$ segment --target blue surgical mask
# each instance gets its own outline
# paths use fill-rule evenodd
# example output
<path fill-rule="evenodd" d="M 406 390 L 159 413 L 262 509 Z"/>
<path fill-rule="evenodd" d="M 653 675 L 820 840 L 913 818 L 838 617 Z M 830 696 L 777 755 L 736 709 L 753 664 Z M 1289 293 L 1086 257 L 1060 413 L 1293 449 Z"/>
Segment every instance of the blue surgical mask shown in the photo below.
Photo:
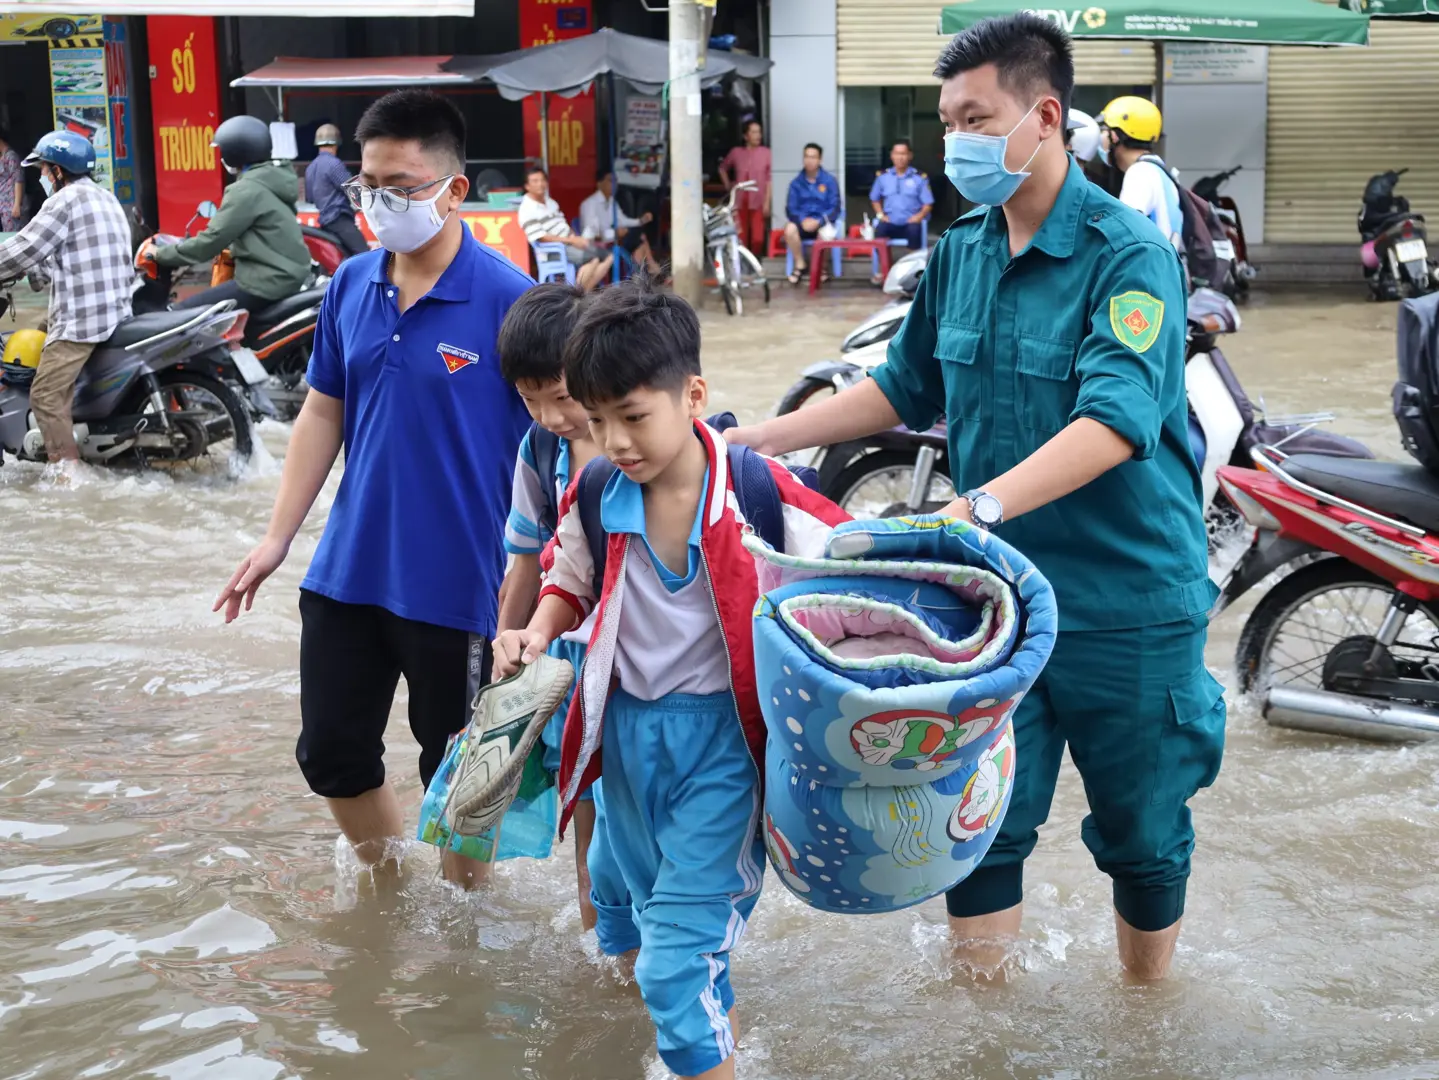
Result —
<path fill-rule="evenodd" d="M 995 136 L 962 132 L 952 132 L 945 136 L 945 174 L 964 198 L 977 204 L 997 206 L 1006 202 L 1030 174 L 1026 170 L 1038 152 L 1039 145 L 1020 171 L 1010 172 L 1005 163 L 1009 138 L 1038 106 L 1037 101 L 1006 136 Z"/>
<path fill-rule="evenodd" d="M 1106 166 L 1110 165 L 1110 151 L 1104 139 L 1102 137 L 1097 150 L 1100 161 Z"/>

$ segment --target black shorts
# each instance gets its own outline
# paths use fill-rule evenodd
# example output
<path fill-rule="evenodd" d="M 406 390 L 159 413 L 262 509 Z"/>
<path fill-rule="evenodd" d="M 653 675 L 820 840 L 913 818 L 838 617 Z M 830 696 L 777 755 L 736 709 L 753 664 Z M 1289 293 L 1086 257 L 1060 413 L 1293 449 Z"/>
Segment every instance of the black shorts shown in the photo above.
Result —
<path fill-rule="evenodd" d="M 473 695 L 490 680 L 491 654 L 486 639 L 460 630 L 404 619 L 380 607 L 343 603 L 304 589 L 299 604 L 302 621 L 300 657 L 302 726 L 295 755 L 307 782 L 314 793 L 329 798 L 353 798 L 381 786 L 385 778 L 383 738 L 400 675 L 404 675 L 409 691 L 410 729 L 420 746 L 419 769 L 421 783 L 427 786 L 442 761 L 449 737 L 467 724 Z"/>

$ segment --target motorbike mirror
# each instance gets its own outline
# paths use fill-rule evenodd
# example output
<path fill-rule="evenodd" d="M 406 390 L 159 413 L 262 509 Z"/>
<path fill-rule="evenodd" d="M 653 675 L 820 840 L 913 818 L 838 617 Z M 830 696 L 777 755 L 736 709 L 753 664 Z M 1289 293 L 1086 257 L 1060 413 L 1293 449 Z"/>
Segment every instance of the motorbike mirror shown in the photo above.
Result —
<path fill-rule="evenodd" d="M 218 207 L 213 201 L 207 200 L 200 203 L 197 208 L 197 214 L 202 217 L 209 218 L 213 218 L 218 212 Z"/>

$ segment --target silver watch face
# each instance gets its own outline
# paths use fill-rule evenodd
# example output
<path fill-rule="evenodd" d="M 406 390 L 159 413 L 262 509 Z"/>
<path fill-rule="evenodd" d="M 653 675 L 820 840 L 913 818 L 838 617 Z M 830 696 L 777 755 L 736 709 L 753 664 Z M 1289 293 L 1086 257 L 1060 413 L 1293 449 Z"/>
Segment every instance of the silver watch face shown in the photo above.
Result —
<path fill-rule="evenodd" d="M 1002 506 L 996 497 L 987 493 L 982 493 L 976 496 L 971 506 L 971 514 L 976 523 L 985 527 L 989 527 L 999 523 L 1002 519 Z"/>

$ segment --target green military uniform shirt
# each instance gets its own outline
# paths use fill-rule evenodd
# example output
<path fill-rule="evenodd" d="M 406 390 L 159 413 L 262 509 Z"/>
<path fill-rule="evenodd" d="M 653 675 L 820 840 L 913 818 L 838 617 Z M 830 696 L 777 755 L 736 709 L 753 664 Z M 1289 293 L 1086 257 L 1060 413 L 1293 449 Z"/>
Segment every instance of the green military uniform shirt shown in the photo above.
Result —
<path fill-rule="evenodd" d="M 1027 458 L 1074 420 L 1090 416 L 1134 445 L 1133 457 L 1075 492 L 999 526 L 997 533 L 1032 558 L 1056 589 L 1061 631 L 1112 630 L 1176 622 L 1208 611 L 1216 592 L 1208 576 L 1200 476 L 1188 443 L 1185 381 L 1186 299 L 1177 253 L 1149 220 L 1088 182 L 1074 163 L 1050 214 L 1029 246 L 1011 259 L 1003 209 L 982 207 L 956 222 L 932 252 L 912 308 L 874 378 L 907 426 L 920 431 L 947 417 L 949 465 L 957 492 L 981 487 Z"/>

